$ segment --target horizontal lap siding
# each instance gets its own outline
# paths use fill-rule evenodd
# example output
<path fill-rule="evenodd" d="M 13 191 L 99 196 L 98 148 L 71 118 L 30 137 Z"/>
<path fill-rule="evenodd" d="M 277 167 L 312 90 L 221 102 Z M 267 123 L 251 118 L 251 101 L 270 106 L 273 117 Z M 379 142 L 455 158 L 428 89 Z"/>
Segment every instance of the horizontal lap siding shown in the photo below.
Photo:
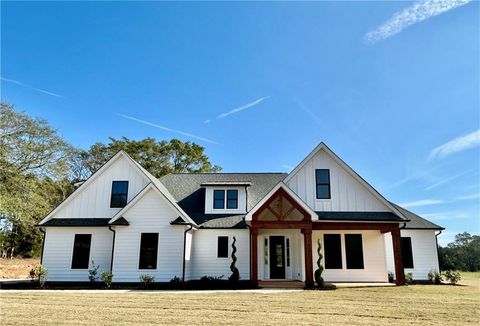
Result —
<path fill-rule="evenodd" d="M 406 229 L 401 231 L 401 237 L 411 237 L 413 261 L 414 265 L 414 269 L 406 268 L 404 273 L 412 273 L 413 279 L 416 280 L 427 280 L 429 271 L 432 270 L 438 271 L 439 269 L 438 261 L 437 246 L 435 234 L 436 230 L 410 230 Z M 390 271 L 394 272 L 394 266 L 392 242 L 389 232 L 385 237 L 385 243 L 387 250 L 387 259 L 389 272 Z"/>
<path fill-rule="evenodd" d="M 74 239 L 75 234 L 92 234 L 89 263 L 89 267 L 92 268 L 92 260 L 100 266 L 99 271 L 110 271 L 111 249 L 113 238 L 113 233 L 106 228 L 66 227 L 49 227 L 46 231 L 45 245 L 43 255 L 43 265 L 48 269 L 47 281 L 88 281 L 88 269 L 71 269 Z"/>
<path fill-rule="evenodd" d="M 236 246 L 237 250 L 236 254 L 237 260 L 236 266 L 239 270 L 241 279 L 246 280 L 250 278 L 249 249 L 249 231 L 246 229 L 242 230 L 220 229 L 201 229 L 193 232 L 193 239 L 191 251 L 191 259 L 188 264 L 189 269 L 188 274 L 190 279 L 198 279 L 205 275 L 219 277 L 223 275 L 226 280 L 231 274 L 230 270 L 233 236 L 236 236 Z M 229 236 L 228 247 L 228 258 L 217 258 L 217 242 L 218 236 Z"/>
<path fill-rule="evenodd" d="M 386 264 L 384 241 L 383 235 L 378 231 L 313 231 L 312 239 L 314 271 L 317 267 L 316 263 L 318 259 L 317 248 L 317 242 L 319 238 L 322 245 L 322 255 L 324 255 L 323 248 L 323 234 L 341 234 L 342 254 L 342 269 L 325 269 L 322 275 L 325 281 L 336 282 L 388 282 L 388 276 Z M 364 265 L 364 269 L 346 269 L 346 260 L 344 234 L 362 234 L 362 238 Z M 322 266 L 326 259 L 322 258 Z"/>
<path fill-rule="evenodd" d="M 123 216 L 129 221 L 130 225 L 126 227 L 117 227 L 113 269 L 114 281 L 119 282 L 139 282 L 140 275 L 147 274 L 154 276 L 156 281 L 161 282 L 170 281 L 174 276 L 181 277 L 183 260 L 183 239 L 184 227 L 178 226 L 173 226 L 169 223 L 178 217 L 178 213 L 170 206 L 164 197 L 152 189 L 142 198 Z M 153 270 L 139 270 L 139 257 L 141 233 L 159 233 L 158 244 L 158 250 L 157 269 Z"/>

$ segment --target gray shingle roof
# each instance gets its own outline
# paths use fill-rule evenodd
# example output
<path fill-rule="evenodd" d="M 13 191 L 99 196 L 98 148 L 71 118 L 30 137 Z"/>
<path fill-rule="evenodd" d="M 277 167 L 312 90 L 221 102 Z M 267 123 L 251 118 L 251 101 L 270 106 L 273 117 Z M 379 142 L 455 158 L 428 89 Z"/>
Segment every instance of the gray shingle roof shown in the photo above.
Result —
<path fill-rule="evenodd" d="M 382 222 L 387 221 L 392 221 L 399 222 L 404 221 L 404 219 L 391 212 L 356 212 L 334 211 L 320 211 L 316 212 L 320 220 L 347 221 L 378 221 Z"/>
<path fill-rule="evenodd" d="M 214 182 L 218 183 L 247 182 L 252 184 L 247 189 L 247 211 L 251 210 L 276 184 L 284 179 L 288 175 L 285 173 L 182 173 L 178 174 L 170 174 L 160 178 L 161 182 L 168 190 L 177 201 L 179 205 L 200 227 L 207 228 L 245 228 L 242 220 L 245 214 L 205 214 L 205 188 L 201 187 L 202 184 Z"/>
<path fill-rule="evenodd" d="M 406 217 L 410 220 L 410 221 L 406 223 L 405 229 L 425 229 L 440 230 L 444 230 L 444 228 L 423 218 L 412 212 L 404 208 L 393 203 L 390 203 L 396 208 Z"/>

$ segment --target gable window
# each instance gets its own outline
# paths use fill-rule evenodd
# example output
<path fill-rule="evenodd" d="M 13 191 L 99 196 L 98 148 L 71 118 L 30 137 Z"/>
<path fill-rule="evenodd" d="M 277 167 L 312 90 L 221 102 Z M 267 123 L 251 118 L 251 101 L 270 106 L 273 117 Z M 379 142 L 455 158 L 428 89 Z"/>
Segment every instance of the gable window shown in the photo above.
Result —
<path fill-rule="evenodd" d="M 214 197 L 213 208 L 216 209 L 224 209 L 225 207 L 225 191 L 223 190 L 214 190 Z"/>
<path fill-rule="evenodd" d="M 346 266 L 347 269 L 363 269 L 364 267 L 363 251 L 362 238 L 362 234 L 345 234 L 345 244 Z"/>
<path fill-rule="evenodd" d="M 139 265 L 139 269 L 157 269 L 158 240 L 158 233 L 142 233 L 141 236 L 140 252 Z"/>
<path fill-rule="evenodd" d="M 75 234 L 73 251 L 71 269 L 88 269 L 89 263 L 89 259 L 92 234 Z"/>
<path fill-rule="evenodd" d="M 315 171 L 316 185 L 316 198 L 319 199 L 329 199 L 331 198 L 330 187 L 330 174 L 328 169 L 316 169 Z"/>
<path fill-rule="evenodd" d="M 324 234 L 324 245 L 325 267 L 327 269 L 342 269 L 342 263 L 341 242 L 341 238 L 340 234 Z"/>
<path fill-rule="evenodd" d="M 228 237 L 226 236 L 220 236 L 218 237 L 217 250 L 217 257 L 220 258 L 228 258 Z"/>
<path fill-rule="evenodd" d="M 110 207 L 113 208 L 121 208 L 125 207 L 127 203 L 128 191 L 128 181 L 113 181 L 112 183 L 111 200 Z"/>
<path fill-rule="evenodd" d="M 413 259 L 412 249 L 411 238 L 409 237 L 401 237 L 401 254 L 404 268 L 414 268 Z"/>
<path fill-rule="evenodd" d="M 227 190 L 227 209 L 237 209 L 238 207 L 238 190 Z"/>

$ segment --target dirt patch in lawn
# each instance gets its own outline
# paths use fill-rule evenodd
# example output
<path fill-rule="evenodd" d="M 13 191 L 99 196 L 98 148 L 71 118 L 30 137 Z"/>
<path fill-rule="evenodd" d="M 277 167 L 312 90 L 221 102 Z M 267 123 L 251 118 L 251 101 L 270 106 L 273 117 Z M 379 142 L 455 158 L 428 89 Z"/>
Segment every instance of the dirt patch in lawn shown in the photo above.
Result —
<path fill-rule="evenodd" d="M 40 262 L 38 258 L 32 258 L 28 259 L 16 258 L 10 259 L 0 259 L 0 279 L 28 279 L 30 270 L 36 266 L 38 266 Z"/>

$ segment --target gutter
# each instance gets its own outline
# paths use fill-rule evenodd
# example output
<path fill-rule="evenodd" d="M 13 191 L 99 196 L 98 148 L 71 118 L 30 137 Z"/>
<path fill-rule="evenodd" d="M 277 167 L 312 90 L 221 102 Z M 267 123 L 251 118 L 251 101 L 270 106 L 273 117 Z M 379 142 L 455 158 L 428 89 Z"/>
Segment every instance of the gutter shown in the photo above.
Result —
<path fill-rule="evenodd" d="M 46 235 L 46 231 L 44 230 L 40 227 L 39 228 L 40 232 L 44 233 L 43 234 L 42 244 L 40 260 L 40 264 L 41 266 L 43 262 L 43 258 L 45 243 Z"/>
<path fill-rule="evenodd" d="M 437 251 L 437 259 L 439 271 L 438 270 L 439 274 L 441 272 L 440 269 L 439 252 L 438 237 L 442 232 L 444 230 L 439 230 L 439 232 L 435 234 L 436 245 Z"/>
<path fill-rule="evenodd" d="M 183 256 L 182 275 L 182 282 L 186 281 L 185 280 L 185 276 L 186 260 L 186 237 L 187 233 L 193 229 L 193 225 L 191 224 L 186 224 L 189 225 L 189 228 L 185 229 L 184 233 L 183 242 Z"/>
<path fill-rule="evenodd" d="M 114 228 L 113 230 L 111 226 L 108 226 L 109 230 L 113 232 L 113 236 L 112 247 L 111 257 L 110 272 L 113 272 L 113 266 L 114 252 L 115 244 L 116 232 Z"/>

